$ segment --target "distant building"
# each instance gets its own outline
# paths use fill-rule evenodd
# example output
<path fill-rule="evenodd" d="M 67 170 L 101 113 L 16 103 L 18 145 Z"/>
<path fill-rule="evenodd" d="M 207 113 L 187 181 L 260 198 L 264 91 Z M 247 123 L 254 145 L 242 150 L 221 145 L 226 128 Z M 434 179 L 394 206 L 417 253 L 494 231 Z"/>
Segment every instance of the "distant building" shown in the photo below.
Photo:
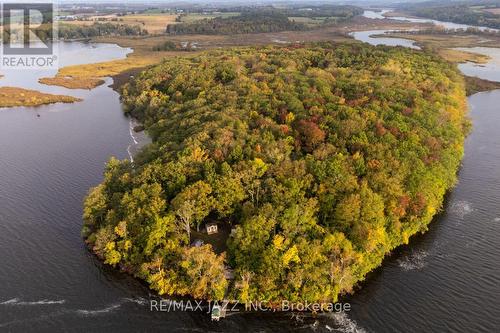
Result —
<path fill-rule="evenodd" d="M 217 223 L 207 223 L 206 226 L 206 231 L 208 235 L 209 235 L 213 234 L 218 233 L 218 227 Z"/>
<path fill-rule="evenodd" d="M 73 21 L 77 19 L 77 17 L 72 15 L 67 15 L 65 16 L 60 16 L 56 17 L 57 20 L 64 21 Z"/>

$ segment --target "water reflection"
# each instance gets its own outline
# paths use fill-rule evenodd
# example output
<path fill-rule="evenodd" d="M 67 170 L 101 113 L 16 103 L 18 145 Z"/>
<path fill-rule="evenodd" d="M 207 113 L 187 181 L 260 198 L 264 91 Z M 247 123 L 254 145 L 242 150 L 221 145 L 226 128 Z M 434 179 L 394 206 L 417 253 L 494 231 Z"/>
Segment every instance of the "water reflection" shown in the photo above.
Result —
<path fill-rule="evenodd" d="M 368 31 L 364 31 L 354 32 L 350 34 L 356 39 L 373 45 L 401 46 L 414 49 L 420 49 L 420 46 L 415 45 L 415 41 L 408 39 L 399 38 L 383 37 L 378 37 L 389 32 L 386 30 L 372 30 Z"/>

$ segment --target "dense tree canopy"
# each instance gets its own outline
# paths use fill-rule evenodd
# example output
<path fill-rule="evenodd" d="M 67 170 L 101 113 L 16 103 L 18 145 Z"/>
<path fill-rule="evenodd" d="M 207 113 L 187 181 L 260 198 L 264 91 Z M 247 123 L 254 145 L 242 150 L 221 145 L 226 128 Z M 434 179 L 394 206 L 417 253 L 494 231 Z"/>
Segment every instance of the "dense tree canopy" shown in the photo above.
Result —
<path fill-rule="evenodd" d="M 330 17 L 342 19 L 348 19 L 353 17 L 359 15 L 363 14 L 364 10 L 360 7 L 347 5 L 331 5 L 323 4 L 325 5 L 311 6 L 305 6 L 301 5 L 293 6 L 293 5 L 288 8 L 284 8 L 281 10 L 289 16 L 294 17 Z"/>
<path fill-rule="evenodd" d="M 295 21 L 299 18 L 308 18 L 317 19 L 321 24 L 317 26 L 333 23 L 343 22 L 363 13 L 361 8 L 353 6 L 340 6 L 324 5 L 320 6 L 289 8 L 276 8 L 267 6 L 254 8 L 245 7 L 231 9 L 241 14 L 235 16 L 208 18 L 192 22 L 188 22 L 177 24 L 171 24 L 167 26 L 167 33 L 174 34 L 238 34 L 304 30 L 311 28 L 307 23 Z M 178 20 L 182 22 L 182 14 Z"/>
<path fill-rule="evenodd" d="M 99 36 L 133 36 L 146 35 L 149 33 L 138 25 L 134 26 L 124 24 L 112 23 L 105 23 L 95 22 L 91 25 L 80 25 L 62 24 L 59 26 L 58 37 L 62 39 L 78 39 L 89 38 Z"/>
<path fill-rule="evenodd" d="M 92 190 L 86 200 L 83 233 L 91 249 L 109 264 L 116 265 L 146 280 L 160 294 L 190 295 L 208 299 L 234 298 L 239 300 L 292 301 L 305 300 L 330 301 L 347 292 L 371 270 L 380 265 L 384 255 L 416 233 L 424 231 L 442 204 L 445 192 L 454 185 L 456 174 L 463 152 L 463 139 L 468 126 L 463 80 L 454 66 L 426 53 L 399 48 L 375 47 L 359 44 L 324 44 L 235 49 L 210 52 L 195 56 L 169 59 L 145 72 L 124 88 L 122 96 L 127 113 L 142 121 L 154 141 L 132 163 L 112 159 L 107 166 L 103 183 Z M 209 220 L 235 227 L 224 251 L 216 251 L 211 245 L 191 246 L 192 234 Z M 225 264 L 234 269 L 234 280 L 228 280 L 224 273 Z"/>
<path fill-rule="evenodd" d="M 137 25 L 135 26 L 113 23 L 105 23 L 95 22 L 90 25 L 75 25 L 62 23 L 58 25 L 57 33 L 56 35 L 58 39 L 66 40 L 75 39 L 85 39 L 100 36 L 140 36 L 149 34 L 146 30 Z M 40 40 L 45 41 L 51 40 L 54 37 L 53 32 L 53 26 L 49 24 L 43 24 L 33 29 Z M 3 42 L 5 43 L 10 40 L 9 30 L 5 30 L 3 33 Z"/>
<path fill-rule="evenodd" d="M 209 19 L 204 19 L 188 23 L 172 24 L 168 25 L 166 31 L 170 34 L 227 34 L 250 33 L 276 32 L 290 30 L 305 30 L 306 26 L 288 19 L 284 13 L 276 10 L 249 10 L 247 9 L 237 16 L 231 17 L 217 17 Z"/>

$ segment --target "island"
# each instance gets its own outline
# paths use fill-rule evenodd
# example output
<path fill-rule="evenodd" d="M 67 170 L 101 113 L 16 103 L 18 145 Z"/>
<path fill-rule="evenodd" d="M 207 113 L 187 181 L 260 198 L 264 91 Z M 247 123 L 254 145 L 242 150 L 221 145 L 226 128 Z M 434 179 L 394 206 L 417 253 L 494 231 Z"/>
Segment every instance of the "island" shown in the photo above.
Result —
<path fill-rule="evenodd" d="M 358 43 L 324 43 L 249 47 L 204 52 L 195 56 L 170 58 L 146 71 L 123 87 L 122 96 L 125 112 L 141 121 L 153 141 L 131 162 L 111 159 L 106 168 L 103 182 L 91 190 L 85 201 L 83 235 L 89 248 L 107 264 L 118 267 L 144 280 L 161 295 L 185 295 L 208 300 L 233 299 L 243 302 L 264 300 L 276 304 L 281 301 L 337 301 L 339 296 L 348 293 L 396 247 L 409 241 L 410 236 L 427 230 L 428 225 L 442 206 L 445 193 L 454 186 L 463 151 L 464 138 L 469 129 L 464 81 L 455 66 L 430 53 L 382 46 L 374 47 Z"/>

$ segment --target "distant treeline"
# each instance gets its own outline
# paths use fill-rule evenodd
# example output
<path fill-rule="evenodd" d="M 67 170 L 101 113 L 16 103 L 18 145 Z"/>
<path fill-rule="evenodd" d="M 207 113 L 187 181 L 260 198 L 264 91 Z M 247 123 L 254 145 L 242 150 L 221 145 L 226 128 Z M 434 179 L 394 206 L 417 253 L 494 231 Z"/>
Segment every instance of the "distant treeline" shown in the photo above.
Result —
<path fill-rule="evenodd" d="M 344 21 L 362 13 L 363 9 L 353 6 L 318 6 L 320 7 L 277 9 L 272 7 L 268 7 L 255 9 L 239 9 L 241 15 L 230 17 L 217 17 L 188 23 L 174 24 L 167 25 L 167 33 L 172 34 L 224 34 L 255 33 L 306 30 L 310 28 L 305 24 L 288 18 L 291 17 L 307 17 L 312 18 L 325 17 L 325 23 Z"/>
<path fill-rule="evenodd" d="M 226 34 L 251 33 L 276 32 L 290 30 L 306 30 L 307 26 L 305 24 L 293 22 L 283 13 L 275 11 L 248 10 L 235 17 L 218 17 L 211 19 L 205 19 L 189 23 L 171 24 L 167 26 L 167 33 L 172 34 Z"/>
<path fill-rule="evenodd" d="M 498 8 L 499 5 L 494 5 L 484 8 L 470 7 L 473 5 L 459 4 L 461 5 L 445 6 L 427 6 L 417 5 L 413 7 L 409 7 L 406 11 L 410 14 L 421 17 L 429 18 L 437 20 L 471 25 L 482 26 L 498 29 L 500 29 L 500 15 L 487 11 L 486 8 Z"/>
<path fill-rule="evenodd" d="M 86 26 L 78 25 L 60 25 L 58 35 L 60 39 L 78 39 L 95 37 L 100 36 L 139 36 L 148 34 L 147 30 L 143 29 L 139 26 L 132 26 L 123 24 L 109 23 L 100 23 L 96 22 L 91 25 Z"/>
<path fill-rule="evenodd" d="M 393 32 L 401 34 L 418 35 L 426 35 L 430 34 L 439 35 L 458 35 L 465 34 L 469 35 L 470 34 L 490 36 L 500 36 L 500 32 L 493 30 L 483 30 L 476 28 L 470 27 L 466 29 L 446 29 L 440 26 L 436 26 L 434 27 L 425 29 L 413 30 L 396 30 Z"/>
<path fill-rule="evenodd" d="M 319 6 L 309 7 L 305 8 L 301 7 L 292 8 L 284 10 L 287 16 L 302 17 L 334 17 L 348 19 L 353 17 L 359 15 L 363 14 L 363 9 L 359 7 L 346 5 L 323 5 Z"/>
<path fill-rule="evenodd" d="M 216 7 L 209 9 L 205 7 L 188 7 L 182 8 L 184 13 L 237 13 L 246 12 L 250 10 L 257 11 L 267 11 L 272 10 L 279 11 L 289 16 L 306 17 L 318 17 L 335 16 L 340 17 L 360 15 L 363 13 L 363 9 L 359 7 L 348 5 L 320 5 L 316 6 L 294 5 L 278 8 L 271 6 L 257 6 L 259 7 L 242 6 L 224 7 L 218 8 Z"/>
<path fill-rule="evenodd" d="M 76 39 L 82 39 L 103 36 L 139 36 L 148 34 L 147 30 L 143 29 L 139 26 L 134 26 L 112 23 L 97 23 L 97 22 L 87 26 L 80 25 L 60 24 L 58 30 L 57 39 L 65 40 Z M 53 38 L 53 33 L 52 26 L 45 24 L 35 29 L 35 33 L 39 39 L 45 42 Z M 4 30 L 3 35 L 3 43 L 10 41 L 9 31 Z"/>

